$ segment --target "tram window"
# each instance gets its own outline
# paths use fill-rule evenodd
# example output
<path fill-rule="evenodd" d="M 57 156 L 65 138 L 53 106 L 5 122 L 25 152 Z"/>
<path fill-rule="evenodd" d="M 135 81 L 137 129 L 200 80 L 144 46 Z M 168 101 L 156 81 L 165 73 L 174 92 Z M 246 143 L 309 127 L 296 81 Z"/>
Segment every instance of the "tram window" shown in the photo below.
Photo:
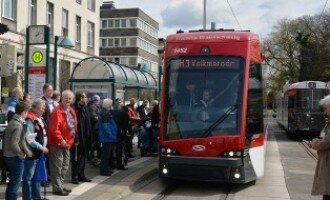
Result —
<path fill-rule="evenodd" d="M 209 135 L 239 134 L 239 122 L 240 112 L 236 109 L 231 109 L 240 103 L 240 95 L 244 62 L 243 58 L 222 56 L 208 57 L 202 57 L 196 57 L 188 58 L 183 61 L 179 59 L 175 60 L 171 60 L 168 67 L 170 75 L 168 80 L 166 105 L 166 122 L 167 120 L 165 140 L 170 140 L 184 138 L 208 137 L 203 134 L 210 127 L 214 127 Z M 231 68 L 220 66 L 204 66 L 194 65 L 202 63 L 199 61 L 221 61 L 230 59 L 234 63 Z M 224 120 L 220 124 L 216 123 L 220 117 L 224 115 L 229 109 L 233 111 L 227 117 L 226 114 Z M 191 65 L 182 67 L 184 62 L 193 61 Z M 214 63 L 221 63 L 219 62 L 211 62 Z"/>
<path fill-rule="evenodd" d="M 294 108 L 295 98 L 295 96 L 291 96 L 293 97 L 289 97 L 288 107 L 289 109 Z"/>
<path fill-rule="evenodd" d="M 249 83 L 248 98 L 247 119 L 247 135 L 251 135 L 256 134 L 263 132 L 263 98 L 262 77 L 262 69 L 260 64 L 252 62 L 250 65 Z"/>

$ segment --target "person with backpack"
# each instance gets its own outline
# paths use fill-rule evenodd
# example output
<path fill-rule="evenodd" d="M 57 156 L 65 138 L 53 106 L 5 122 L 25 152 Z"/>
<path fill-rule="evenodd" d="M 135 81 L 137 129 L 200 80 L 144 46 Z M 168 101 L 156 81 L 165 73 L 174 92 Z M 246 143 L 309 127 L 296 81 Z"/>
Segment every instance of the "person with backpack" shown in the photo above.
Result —
<path fill-rule="evenodd" d="M 114 164 L 114 160 L 113 155 L 117 140 L 117 136 L 118 130 L 117 125 L 110 111 L 114 109 L 112 105 L 113 101 L 108 98 L 103 100 L 102 107 L 99 118 L 98 117 L 99 129 L 99 139 L 102 145 L 101 152 L 100 174 L 104 176 L 110 176 L 113 172 Z"/>

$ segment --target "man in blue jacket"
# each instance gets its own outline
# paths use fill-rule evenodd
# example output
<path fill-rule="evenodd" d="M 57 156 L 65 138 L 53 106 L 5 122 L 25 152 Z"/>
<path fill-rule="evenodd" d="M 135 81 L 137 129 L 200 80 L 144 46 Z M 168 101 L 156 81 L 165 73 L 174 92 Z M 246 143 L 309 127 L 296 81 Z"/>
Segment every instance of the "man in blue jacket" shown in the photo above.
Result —
<path fill-rule="evenodd" d="M 18 100 L 22 100 L 23 96 L 23 92 L 22 91 L 19 87 L 15 87 L 12 91 L 12 96 L 9 101 L 7 111 L 8 109 L 7 116 L 7 122 L 9 123 L 10 119 L 11 120 L 15 113 L 15 108 L 16 104 L 20 101 Z"/>
<path fill-rule="evenodd" d="M 99 137 L 100 141 L 102 144 L 101 153 L 100 174 L 104 176 L 109 176 L 113 173 L 114 163 L 114 157 L 113 159 L 114 149 L 116 144 L 118 140 L 118 130 L 117 125 L 110 111 L 114 109 L 112 105 L 113 101 L 112 100 L 107 98 L 103 100 L 102 109 L 98 120 L 99 124 Z"/>

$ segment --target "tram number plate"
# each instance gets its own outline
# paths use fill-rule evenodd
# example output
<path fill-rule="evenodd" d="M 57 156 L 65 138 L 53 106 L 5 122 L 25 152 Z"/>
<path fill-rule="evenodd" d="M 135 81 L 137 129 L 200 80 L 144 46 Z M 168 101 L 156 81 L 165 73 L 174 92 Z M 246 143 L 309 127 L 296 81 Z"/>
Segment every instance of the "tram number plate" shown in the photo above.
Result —
<path fill-rule="evenodd" d="M 309 88 L 316 88 L 316 82 L 309 82 L 308 85 Z"/>

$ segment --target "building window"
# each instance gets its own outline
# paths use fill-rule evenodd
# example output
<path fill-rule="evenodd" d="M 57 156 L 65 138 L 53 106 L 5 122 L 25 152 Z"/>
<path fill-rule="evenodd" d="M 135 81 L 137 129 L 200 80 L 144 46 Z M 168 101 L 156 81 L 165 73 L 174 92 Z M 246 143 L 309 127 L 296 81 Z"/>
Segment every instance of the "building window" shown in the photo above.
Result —
<path fill-rule="evenodd" d="M 52 3 L 48 2 L 47 3 L 47 22 L 46 22 L 49 26 L 50 24 L 50 31 L 51 35 L 53 35 L 54 19 L 54 5 Z"/>
<path fill-rule="evenodd" d="M 114 26 L 114 20 L 110 19 L 108 22 L 108 26 L 109 28 L 113 28 Z"/>
<path fill-rule="evenodd" d="M 114 41 L 114 45 L 115 47 L 119 47 L 120 45 L 120 38 L 115 38 Z"/>
<path fill-rule="evenodd" d="M 119 64 L 120 62 L 120 58 L 119 57 L 115 57 L 114 60 L 115 63 Z"/>
<path fill-rule="evenodd" d="M 127 26 L 126 19 L 122 19 L 121 22 L 121 26 L 122 28 L 126 28 Z"/>
<path fill-rule="evenodd" d="M 68 11 L 64 9 L 62 11 L 62 36 L 67 37 L 68 35 Z"/>
<path fill-rule="evenodd" d="M 101 39 L 101 45 L 102 47 L 106 47 L 107 45 L 107 39 Z"/>
<path fill-rule="evenodd" d="M 87 44 L 89 47 L 93 47 L 94 45 L 94 24 L 90 22 L 88 22 L 88 40 Z"/>
<path fill-rule="evenodd" d="M 113 39 L 109 38 L 111 39 L 108 39 L 108 46 L 113 47 Z"/>
<path fill-rule="evenodd" d="M 105 20 L 103 20 L 101 21 L 102 27 L 103 28 L 107 28 L 107 22 L 109 21 Z"/>
<path fill-rule="evenodd" d="M 35 0 L 29 0 L 29 24 L 32 25 L 36 25 L 37 23 L 37 1 Z"/>
<path fill-rule="evenodd" d="M 121 38 L 121 47 L 126 47 L 127 43 L 126 45 L 126 38 Z"/>
<path fill-rule="evenodd" d="M 2 11 L 3 14 L 2 15 L 3 17 L 14 20 L 15 18 L 16 7 L 15 4 L 15 0 L 3 0 Z"/>
<path fill-rule="evenodd" d="M 131 27 L 136 27 L 137 25 L 137 19 L 131 19 L 129 20 L 130 26 Z"/>
<path fill-rule="evenodd" d="M 81 17 L 77 16 L 76 17 L 76 42 L 79 42 L 80 44 L 81 40 Z"/>
<path fill-rule="evenodd" d="M 120 28 L 120 21 L 121 20 L 117 19 L 113 22 L 115 22 L 115 28 Z"/>
<path fill-rule="evenodd" d="M 88 0 L 87 2 L 87 6 L 89 10 L 94 11 L 95 11 L 95 0 Z"/>

